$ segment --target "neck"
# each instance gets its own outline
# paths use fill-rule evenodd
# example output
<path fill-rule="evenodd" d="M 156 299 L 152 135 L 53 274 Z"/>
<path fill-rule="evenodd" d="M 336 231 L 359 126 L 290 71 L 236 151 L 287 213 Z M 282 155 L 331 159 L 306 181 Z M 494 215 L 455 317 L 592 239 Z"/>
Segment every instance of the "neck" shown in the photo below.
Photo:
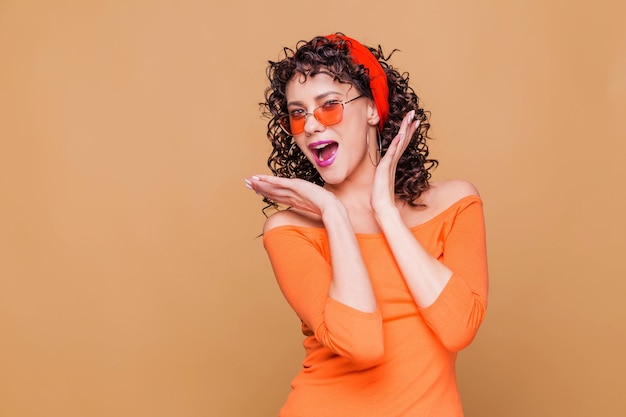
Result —
<path fill-rule="evenodd" d="M 352 227 L 355 233 L 380 233 L 381 231 L 377 221 L 371 204 L 371 200 L 373 185 L 373 175 L 369 181 L 360 181 L 358 184 L 353 181 L 347 181 L 338 186 L 324 186 L 330 191 L 343 203 L 348 213 Z"/>
<path fill-rule="evenodd" d="M 356 210 L 362 211 L 371 209 L 371 200 L 375 170 L 373 166 L 367 172 L 363 172 L 358 176 L 353 176 L 339 184 L 326 184 L 324 188 L 334 194 L 344 205 L 349 211 Z"/>

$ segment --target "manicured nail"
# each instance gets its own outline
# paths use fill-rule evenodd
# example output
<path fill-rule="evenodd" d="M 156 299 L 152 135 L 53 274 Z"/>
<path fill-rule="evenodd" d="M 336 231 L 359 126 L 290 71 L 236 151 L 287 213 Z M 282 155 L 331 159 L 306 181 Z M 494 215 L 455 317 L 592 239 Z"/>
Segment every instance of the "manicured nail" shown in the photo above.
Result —
<path fill-rule="evenodd" d="M 408 121 L 411 122 L 414 118 L 415 114 L 415 110 L 412 110 L 409 114 L 409 116 Z"/>
<path fill-rule="evenodd" d="M 246 178 L 245 180 L 245 184 L 246 188 L 250 189 L 251 190 L 253 189 L 250 181 Z"/>
<path fill-rule="evenodd" d="M 256 181 L 260 180 L 260 177 L 256 175 L 255 175 L 250 178 Z"/>

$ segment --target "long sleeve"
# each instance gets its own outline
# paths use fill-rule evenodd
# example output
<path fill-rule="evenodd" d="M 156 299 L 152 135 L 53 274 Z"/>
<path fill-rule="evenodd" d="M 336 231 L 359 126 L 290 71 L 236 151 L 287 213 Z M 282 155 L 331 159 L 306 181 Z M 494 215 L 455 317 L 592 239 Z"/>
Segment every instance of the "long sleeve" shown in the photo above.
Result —
<path fill-rule="evenodd" d="M 333 352 L 347 359 L 359 367 L 369 367 L 377 364 L 382 358 L 384 350 L 383 345 L 382 318 L 378 310 L 368 313 L 354 309 L 329 297 L 328 292 L 332 276 L 331 261 L 324 230 L 315 228 L 305 229 L 286 226 L 281 226 L 266 232 L 263 241 L 279 286 L 287 301 L 302 321 L 313 333 L 318 342 Z"/>
<path fill-rule="evenodd" d="M 486 311 L 488 287 L 488 276 L 484 219 L 481 200 L 477 197 L 471 197 L 468 204 L 460 206 L 445 238 L 443 252 L 441 260 L 453 273 L 445 288 L 434 303 L 426 308 L 421 309 L 421 313 L 425 321 L 446 348 L 452 351 L 459 351 L 470 344 L 483 320 Z"/>

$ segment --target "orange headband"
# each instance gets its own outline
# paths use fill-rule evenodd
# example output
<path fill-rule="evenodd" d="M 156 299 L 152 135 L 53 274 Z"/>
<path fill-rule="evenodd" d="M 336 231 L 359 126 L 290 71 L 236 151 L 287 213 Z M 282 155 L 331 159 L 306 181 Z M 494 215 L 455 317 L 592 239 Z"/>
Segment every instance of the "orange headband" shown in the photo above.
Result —
<path fill-rule="evenodd" d="M 380 63 L 368 48 L 357 41 L 344 35 L 332 34 L 325 37 L 331 41 L 337 38 L 345 40 L 354 63 L 362 65 L 367 69 L 370 79 L 370 87 L 375 104 L 380 118 L 379 125 L 379 129 L 381 132 L 389 114 L 388 92 L 387 77 Z"/>

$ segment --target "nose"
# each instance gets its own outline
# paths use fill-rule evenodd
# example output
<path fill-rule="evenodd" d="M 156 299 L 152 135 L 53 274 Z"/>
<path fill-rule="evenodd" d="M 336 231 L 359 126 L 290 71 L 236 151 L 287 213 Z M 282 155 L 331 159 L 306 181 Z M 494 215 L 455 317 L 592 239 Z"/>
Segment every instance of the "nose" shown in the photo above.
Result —
<path fill-rule="evenodd" d="M 305 121 L 304 130 L 307 134 L 311 134 L 316 132 L 323 131 L 325 127 L 317 118 L 313 112 L 309 112 L 305 114 Z"/>

